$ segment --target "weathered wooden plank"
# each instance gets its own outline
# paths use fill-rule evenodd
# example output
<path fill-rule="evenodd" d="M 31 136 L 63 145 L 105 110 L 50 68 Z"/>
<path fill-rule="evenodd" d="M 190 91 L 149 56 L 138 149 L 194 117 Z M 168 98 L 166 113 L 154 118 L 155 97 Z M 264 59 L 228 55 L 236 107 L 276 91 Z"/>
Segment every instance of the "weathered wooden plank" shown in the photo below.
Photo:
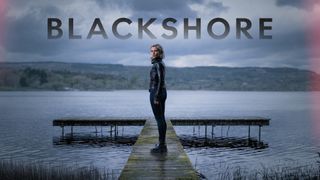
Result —
<path fill-rule="evenodd" d="M 270 119 L 261 117 L 214 117 L 210 118 L 172 118 L 171 121 L 173 125 L 181 126 L 200 125 L 207 125 L 226 126 L 268 126 L 270 122 Z"/>
<path fill-rule="evenodd" d="M 145 123 L 146 119 L 123 118 L 61 118 L 63 119 L 59 119 L 53 120 L 53 126 L 111 126 L 109 125 L 115 126 L 113 125 L 122 126 L 143 126 Z"/>
<path fill-rule="evenodd" d="M 226 125 L 235 126 L 268 126 L 270 123 L 270 119 L 261 117 L 212 117 L 208 118 L 172 118 L 170 119 L 173 125 L 181 126 L 200 125 L 222 125 L 228 126 Z M 141 118 L 85 118 L 64 118 L 53 120 L 53 126 L 108 126 L 112 125 L 125 126 L 143 126 L 146 120 Z"/>
<path fill-rule="evenodd" d="M 195 171 L 192 167 L 191 163 L 188 157 L 184 151 L 182 146 L 174 130 L 171 122 L 167 120 L 167 136 L 166 140 L 168 149 L 168 153 L 158 154 L 154 154 L 150 153 L 150 149 L 153 148 L 156 143 L 158 143 L 158 131 L 157 126 L 155 120 L 148 120 L 145 125 L 137 141 L 133 147 L 132 152 L 121 174 L 119 179 L 199 179 Z"/>

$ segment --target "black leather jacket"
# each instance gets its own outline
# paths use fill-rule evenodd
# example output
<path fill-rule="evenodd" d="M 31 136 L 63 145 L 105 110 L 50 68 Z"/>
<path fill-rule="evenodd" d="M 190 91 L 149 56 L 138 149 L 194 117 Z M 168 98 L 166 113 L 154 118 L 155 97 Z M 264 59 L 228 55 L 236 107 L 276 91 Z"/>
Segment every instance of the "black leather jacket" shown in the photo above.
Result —
<path fill-rule="evenodd" d="M 163 90 L 166 90 L 165 79 L 165 65 L 162 59 L 156 58 L 157 59 L 153 59 L 152 62 L 153 65 L 150 72 L 150 79 L 149 92 L 154 91 L 155 93 L 155 99 L 159 99 L 161 94 Z"/>

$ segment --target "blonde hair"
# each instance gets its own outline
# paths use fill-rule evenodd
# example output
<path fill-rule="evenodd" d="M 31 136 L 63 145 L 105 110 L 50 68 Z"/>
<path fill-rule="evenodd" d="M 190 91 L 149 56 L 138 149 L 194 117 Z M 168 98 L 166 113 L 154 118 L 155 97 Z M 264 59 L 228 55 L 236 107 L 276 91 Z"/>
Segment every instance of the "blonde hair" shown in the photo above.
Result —
<path fill-rule="evenodd" d="M 149 48 L 155 47 L 159 52 L 159 57 L 162 59 L 166 58 L 165 57 L 164 51 L 161 45 L 159 44 L 154 44 Z"/>

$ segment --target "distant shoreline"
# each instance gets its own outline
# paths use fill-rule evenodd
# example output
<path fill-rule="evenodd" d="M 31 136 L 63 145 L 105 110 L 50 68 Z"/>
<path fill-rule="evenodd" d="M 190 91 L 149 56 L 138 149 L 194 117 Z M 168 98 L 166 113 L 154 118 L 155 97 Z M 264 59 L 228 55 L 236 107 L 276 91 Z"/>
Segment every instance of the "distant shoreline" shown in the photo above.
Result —
<path fill-rule="evenodd" d="M 144 66 L 127 66 L 115 64 L 102 64 L 51 62 L 26 62 L 6 63 L 2 62 L 0 65 L 0 91 L 46 91 L 50 90 L 55 91 L 98 91 L 121 90 L 148 90 L 149 73 L 150 67 Z M 283 68 L 239 67 L 221 67 L 210 66 L 206 67 L 187 67 L 183 68 L 167 67 L 167 88 L 170 90 L 197 90 L 220 91 L 294 91 L 320 91 L 320 75 L 312 71 L 290 68 Z"/>

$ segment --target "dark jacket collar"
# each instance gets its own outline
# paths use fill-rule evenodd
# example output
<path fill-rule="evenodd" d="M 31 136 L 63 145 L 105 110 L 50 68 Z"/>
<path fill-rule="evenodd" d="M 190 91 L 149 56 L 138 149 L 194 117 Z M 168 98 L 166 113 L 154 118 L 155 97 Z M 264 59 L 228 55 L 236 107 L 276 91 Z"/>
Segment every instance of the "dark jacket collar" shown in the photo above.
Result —
<path fill-rule="evenodd" d="M 161 62 L 163 60 L 160 58 L 156 58 L 152 59 L 151 63 L 153 64 L 157 62 Z"/>

